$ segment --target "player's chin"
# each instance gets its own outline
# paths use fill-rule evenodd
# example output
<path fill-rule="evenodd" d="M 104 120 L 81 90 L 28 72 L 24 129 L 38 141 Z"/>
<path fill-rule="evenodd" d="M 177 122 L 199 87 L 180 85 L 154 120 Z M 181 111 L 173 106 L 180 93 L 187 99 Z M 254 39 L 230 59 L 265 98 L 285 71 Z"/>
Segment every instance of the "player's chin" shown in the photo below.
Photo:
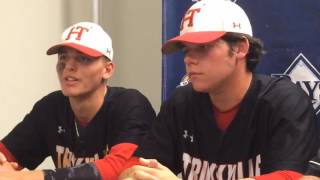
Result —
<path fill-rule="evenodd" d="M 194 90 L 198 92 L 206 93 L 209 92 L 209 89 L 207 85 L 203 83 L 197 82 L 193 82 L 191 83 Z"/>
<path fill-rule="evenodd" d="M 72 89 L 68 89 L 62 88 L 62 92 L 64 96 L 71 97 L 76 97 L 80 95 L 81 93 L 77 90 Z"/>

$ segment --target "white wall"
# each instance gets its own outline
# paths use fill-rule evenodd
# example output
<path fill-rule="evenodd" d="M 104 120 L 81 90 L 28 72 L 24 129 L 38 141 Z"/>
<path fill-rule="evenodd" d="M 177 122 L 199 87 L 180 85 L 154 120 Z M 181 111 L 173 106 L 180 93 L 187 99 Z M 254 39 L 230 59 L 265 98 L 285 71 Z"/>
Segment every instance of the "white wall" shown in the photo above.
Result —
<path fill-rule="evenodd" d="M 0 105 L 0 138 L 5 136 L 31 109 L 34 103 L 45 95 L 59 88 L 55 70 L 56 56 L 47 56 L 45 53 L 47 48 L 58 41 L 63 30 L 70 24 L 80 21 L 87 21 L 92 20 L 92 0 L 30 0 L 26 1 L 20 0 L 11 0 L 9 1 L 3 1 L 0 7 L 0 15 L 1 19 L 0 34 L 1 63 L 2 67 L 0 73 L 0 98 L 2 102 Z M 108 31 L 114 41 L 116 72 L 110 83 L 112 85 L 130 87 L 138 89 L 148 97 L 157 111 L 160 105 L 161 89 L 161 56 L 160 52 L 161 40 L 161 0 L 141 0 L 137 1 L 131 0 L 101 0 L 101 11 L 100 24 Z M 53 167 L 52 161 L 47 159 L 39 168 L 49 168 Z"/>
<path fill-rule="evenodd" d="M 44 0 L 30 0 L 26 1 L 16 0 L 11 0 L 1 4 L 0 9 L 1 24 L 0 29 L 0 37 L 1 63 L 2 67 L 0 73 L 1 80 L 0 81 L 0 98 L 2 102 L 0 106 L 1 117 L 0 120 L 0 137 L 5 136 L 24 116 L 32 107 L 36 100 L 37 100 L 51 91 L 55 90 L 59 87 L 55 72 L 55 58 L 46 56 L 45 52 L 47 47 L 53 42 L 59 38 L 59 33 L 64 25 L 62 20 L 64 15 L 61 1 L 51 1 L 49 7 Z M 48 167 L 52 166 L 52 163 L 46 162 Z"/>
<path fill-rule="evenodd" d="M 111 83 L 113 85 L 117 85 L 136 88 L 143 92 L 149 99 L 152 103 L 155 109 L 159 111 L 161 92 L 161 43 L 161 0 L 140 0 L 136 1 L 132 0 L 104 0 L 102 4 L 103 10 L 101 18 L 101 22 L 107 29 L 114 41 L 115 55 L 116 71 Z"/>

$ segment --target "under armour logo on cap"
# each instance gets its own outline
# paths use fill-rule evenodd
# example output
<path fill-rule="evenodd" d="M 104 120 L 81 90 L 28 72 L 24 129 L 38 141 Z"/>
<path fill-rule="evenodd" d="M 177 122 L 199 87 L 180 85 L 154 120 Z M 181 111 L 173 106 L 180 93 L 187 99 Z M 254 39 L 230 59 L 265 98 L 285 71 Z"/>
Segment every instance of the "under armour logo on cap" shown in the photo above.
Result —
<path fill-rule="evenodd" d="M 112 41 L 109 35 L 104 31 L 102 27 L 97 24 L 89 22 L 80 22 L 69 27 L 63 32 L 62 37 L 62 42 L 53 46 L 47 50 L 47 54 L 49 55 L 58 53 L 59 49 L 64 46 L 68 47 L 73 48 L 89 56 L 94 57 L 106 56 L 108 59 L 113 60 L 113 54 Z"/>
<path fill-rule="evenodd" d="M 241 23 L 237 23 L 233 22 L 233 28 L 237 28 L 241 29 Z"/>

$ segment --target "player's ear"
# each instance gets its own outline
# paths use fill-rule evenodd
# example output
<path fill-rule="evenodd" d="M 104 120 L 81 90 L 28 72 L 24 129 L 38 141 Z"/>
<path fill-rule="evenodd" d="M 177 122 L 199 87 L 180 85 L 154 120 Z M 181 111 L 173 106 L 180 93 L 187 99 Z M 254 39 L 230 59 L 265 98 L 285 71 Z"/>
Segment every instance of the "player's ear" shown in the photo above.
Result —
<path fill-rule="evenodd" d="M 103 60 L 105 61 L 104 64 L 104 68 L 102 74 L 103 72 L 102 76 L 104 80 L 106 80 L 110 78 L 113 74 L 114 72 L 115 66 L 113 62 L 107 59 L 108 60 Z"/>
<path fill-rule="evenodd" d="M 249 51 L 249 47 L 250 47 L 249 41 L 248 39 L 244 37 L 242 40 L 238 41 L 236 46 L 237 46 L 236 50 L 236 54 L 237 58 L 241 59 L 244 58 L 245 58 Z"/>

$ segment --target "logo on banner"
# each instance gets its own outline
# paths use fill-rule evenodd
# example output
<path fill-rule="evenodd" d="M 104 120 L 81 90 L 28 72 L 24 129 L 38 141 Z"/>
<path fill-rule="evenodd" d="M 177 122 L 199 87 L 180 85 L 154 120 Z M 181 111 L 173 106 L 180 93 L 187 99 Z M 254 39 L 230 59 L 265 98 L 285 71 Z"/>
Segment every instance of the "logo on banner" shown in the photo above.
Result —
<path fill-rule="evenodd" d="M 312 101 L 314 109 L 315 109 L 317 116 L 320 111 L 320 74 L 319 72 L 301 52 L 294 60 L 291 64 L 283 74 L 271 74 L 271 76 L 284 76 L 288 78 L 293 82 L 299 86 L 308 94 Z"/>
<path fill-rule="evenodd" d="M 178 86 L 176 87 L 184 86 L 188 85 L 190 83 L 190 79 L 188 75 L 184 75 L 181 80 Z"/>

